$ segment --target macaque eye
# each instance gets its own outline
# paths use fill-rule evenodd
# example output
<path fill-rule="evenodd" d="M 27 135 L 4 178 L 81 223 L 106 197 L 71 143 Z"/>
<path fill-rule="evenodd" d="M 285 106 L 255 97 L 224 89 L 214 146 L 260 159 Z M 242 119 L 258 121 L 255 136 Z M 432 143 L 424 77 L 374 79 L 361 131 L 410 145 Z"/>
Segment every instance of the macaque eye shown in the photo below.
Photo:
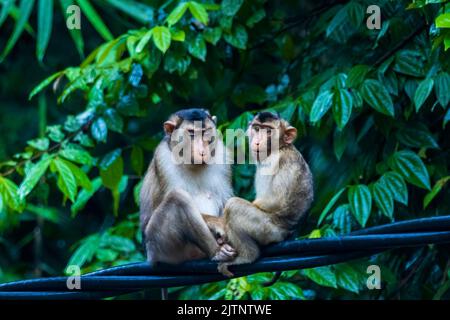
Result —
<path fill-rule="evenodd" d="M 188 130 L 188 134 L 192 137 L 194 137 L 194 130 Z"/>
<path fill-rule="evenodd" d="M 259 132 L 260 128 L 260 127 L 255 125 L 254 127 L 253 125 L 253 129 L 257 132 Z"/>
<path fill-rule="evenodd" d="M 209 139 L 213 138 L 213 131 L 210 129 L 208 129 L 203 132 L 203 136 L 204 140 L 211 140 Z"/>
<path fill-rule="evenodd" d="M 205 130 L 203 134 L 205 135 L 203 136 L 211 136 L 212 134 L 212 130 L 210 129 L 206 129 L 208 130 Z"/>

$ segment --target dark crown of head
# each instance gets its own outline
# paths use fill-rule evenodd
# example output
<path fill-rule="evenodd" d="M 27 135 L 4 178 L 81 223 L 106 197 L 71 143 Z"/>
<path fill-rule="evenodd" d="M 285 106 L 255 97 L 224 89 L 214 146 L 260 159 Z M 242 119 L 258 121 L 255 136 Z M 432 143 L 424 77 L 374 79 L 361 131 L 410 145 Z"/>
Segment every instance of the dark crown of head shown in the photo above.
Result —
<path fill-rule="evenodd" d="M 174 113 L 179 117 L 184 120 L 191 121 L 203 121 L 207 119 L 207 118 L 211 119 L 211 116 L 207 110 L 202 108 L 189 108 L 191 109 L 187 109 L 179 110 L 178 112 Z"/>
<path fill-rule="evenodd" d="M 264 111 L 265 112 L 260 112 L 256 114 L 255 118 L 257 118 L 260 122 L 264 122 L 272 120 L 279 120 L 280 118 L 279 114 L 274 112 Z"/>

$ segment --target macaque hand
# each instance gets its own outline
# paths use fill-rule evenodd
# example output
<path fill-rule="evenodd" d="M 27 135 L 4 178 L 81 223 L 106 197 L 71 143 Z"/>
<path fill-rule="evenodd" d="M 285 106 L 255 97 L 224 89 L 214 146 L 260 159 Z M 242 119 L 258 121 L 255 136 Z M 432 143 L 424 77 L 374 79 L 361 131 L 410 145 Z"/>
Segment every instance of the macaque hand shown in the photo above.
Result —
<path fill-rule="evenodd" d="M 226 244 L 221 245 L 216 253 L 212 258 L 212 261 L 219 262 L 224 262 L 233 260 L 237 255 L 237 253 L 234 248 L 233 248 L 228 244 L 224 243 Z"/>

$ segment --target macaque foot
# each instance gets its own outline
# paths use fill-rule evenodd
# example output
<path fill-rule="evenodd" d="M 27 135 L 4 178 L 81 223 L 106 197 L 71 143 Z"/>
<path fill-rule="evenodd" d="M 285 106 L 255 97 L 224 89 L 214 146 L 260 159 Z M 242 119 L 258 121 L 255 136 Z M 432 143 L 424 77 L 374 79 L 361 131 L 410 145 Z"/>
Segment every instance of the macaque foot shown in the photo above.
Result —
<path fill-rule="evenodd" d="M 220 246 L 224 245 L 226 241 L 225 236 L 226 238 L 225 232 L 222 228 L 218 227 L 209 230 L 213 233 L 213 234 L 215 238 L 218 245 Z"/>
<path fill-rule="evenodd" d="M 234 275 L 228 268 L 229 264 L 227 263 L 220 263 L 218 266 L 218 271 L 225 276 L 229 277 L 233 277 Z"/>
<path fill-rule="evenodd" d="M 212 261 L 221 262 L 230 261 L 232 260 L 236 257 L 237 253 L 234 248 L 227 244 L 222 244 L 219 248 L 219 249 L 213 257 L 212 256 Z"/>

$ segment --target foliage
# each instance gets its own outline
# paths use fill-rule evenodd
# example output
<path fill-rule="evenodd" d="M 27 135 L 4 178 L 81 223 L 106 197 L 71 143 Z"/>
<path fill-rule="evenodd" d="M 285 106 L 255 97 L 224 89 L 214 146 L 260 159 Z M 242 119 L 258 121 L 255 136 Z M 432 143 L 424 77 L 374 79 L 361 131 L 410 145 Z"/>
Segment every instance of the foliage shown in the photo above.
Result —
<path fill-rule="evenodd" d="M 47 77 L 29 93 L 31 101 L 47 101 L 45 89 L 51 85 L 62 109 L 56 125 L 41 125 L 41 133 L 28 141 L 25 149 L 0 164 L 0 245 L 19 231 L 25 217 L 53 225 L 49 237 L 61 237 L 56 230 L 76 230 L 72 255 L 62 263 L 81 265 L 85 271 L 144 259 L 140 251 L 136 200 L 145 166 L 161 137 L 161 123 L 172 112 L 185 105 L 204 105 L 219 117 L 220 128 L 245 128 L 254 110 L 274 109 L 298 128 L 300 135 L 298 146 L 308 161 L 314 174 L 316 194 L 308 225 L 302 228 L 303 235 L 311 237 L 334 236 L 360 228 L 413 217 L 449 214 L 449 148 L 447 123 L 450 119 L 450 83 L 448 49 L 450 38 L 448 1 L 378 1 L 383 17 L 381 30 L 369 30 L 365 23 L 365 13 L 370 1 L 233 1 L 144 2 L 111 0 L 102 6 L 85 1 L 77 1 L 92 26 L 105 39 L 79 65 L 65 68 Z M 272 275 L 264 273 L 218 283 L 174 289 L 173 294 L 183 298 L 237 299 L 392 298 L 448 298 L 448 251 L 441 247 L 431 246 L 426 248 L 397 250 L 354 262 L 305 270 L 284 272 L 281 280 L 271 287 L 262 286 Z M 0 27 L 6 16 L 21 12 L 4 51 L 5 58 L 24 30 L 33 31 L 27 22 L 34 5 L 22 1 L 17 9 L 13 1 L 4 1 L 0 17 Z M 45 4 L 53 1 L 38 1 L 37 59 L 42 61 L 51 31 L 52 12 Z M 141 23 L 141 27 L 128 28 L 114 37 L 94 7 L 114 12 Z M 236 194 L 251 199 L 253 166 L 248 165 L 235 166 L 233 180 Z M 366 269 L 369 264 L 379 264 L 383 271 L 383 290 L 375 292 L 365 288 Z M 153 17 L 142 16 L 144 6 Z"/>

